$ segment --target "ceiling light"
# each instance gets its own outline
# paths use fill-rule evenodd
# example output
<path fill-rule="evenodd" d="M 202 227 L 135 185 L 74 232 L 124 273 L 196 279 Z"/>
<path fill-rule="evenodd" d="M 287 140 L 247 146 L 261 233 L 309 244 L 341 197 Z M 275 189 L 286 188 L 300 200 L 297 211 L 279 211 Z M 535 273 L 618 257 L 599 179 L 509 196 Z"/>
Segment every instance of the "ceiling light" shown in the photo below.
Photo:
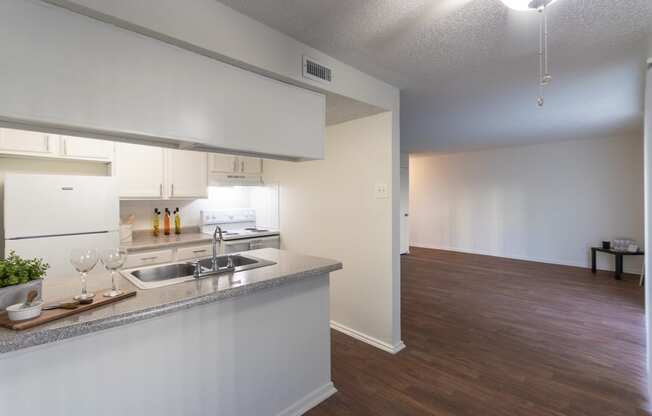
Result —
<path fill-rule="evenodd" d="M 535 11 L 541 7 L 548 6 L 555 2 L 557 0 L 501 0 L 503 4 L 504 4 L 511 9 L 519 11 Z"/>

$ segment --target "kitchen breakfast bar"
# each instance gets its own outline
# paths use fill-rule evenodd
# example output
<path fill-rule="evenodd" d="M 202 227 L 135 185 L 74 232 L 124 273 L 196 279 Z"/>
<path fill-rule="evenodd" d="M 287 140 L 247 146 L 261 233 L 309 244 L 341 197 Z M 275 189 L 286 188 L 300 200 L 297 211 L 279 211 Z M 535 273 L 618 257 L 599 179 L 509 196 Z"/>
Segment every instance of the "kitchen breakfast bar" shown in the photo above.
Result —
<path fill-rule="evenodd" d="M 247 253 L 275 264 L 233 274 L 214 276 L 154 289 L 139 290 L 126 279 L 120 278 L 122 289 L 138 291 L 135 297 L 24 331 L 0 330 L 0 408 L 3 414 L 63 416 L 80 415 L 184 415 L 207 414 L 232 415 L 298 415 L 335 393 L 330 374 L 329 274 L 343 267 L 340 262 L 273 249 L 262 249 Z M 72 274 L 70 278 L 46 279 L 43 290 L 45 301 L 69 297 L 79 289 L 79 279 Z M 89 281 L 90 290 L 97 290 L 111 286 L 108 276 Z"/>

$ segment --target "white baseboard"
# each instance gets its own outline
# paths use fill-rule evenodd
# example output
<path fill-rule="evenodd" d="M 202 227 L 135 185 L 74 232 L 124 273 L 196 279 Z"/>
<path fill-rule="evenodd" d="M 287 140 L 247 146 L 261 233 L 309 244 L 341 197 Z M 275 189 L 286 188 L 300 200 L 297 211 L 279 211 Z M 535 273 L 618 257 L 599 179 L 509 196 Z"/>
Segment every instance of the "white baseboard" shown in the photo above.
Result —
<path fill-rule="evenodd" d="M 396 345 L 392 345 L 373 337 L 363 333 L 341 324 L 335 321 L 331 320 L 330 323 L 331 328 L 375 347 L 392 354 L 396 354 L 406 347 L 403 341 L 399 341 Z"/>
<path fill-rule="evenodd" d="M 284 410 L 277 414 L 277 416 L 298 416 L 302 415 L 328 398 L 337 392 L 337 390 L 331 381 L 310 393 Z"/>
<path fill-rule="evenodd" d="M 525 256 L 505 255 L 507 254 L 483 250 L 445 246 L 441 246 L 423 243 L 410 243 L 411 247 L 432 249 L 482 255 L 528 261 L 551 264 L 585 268 L 590 268 L 591 266 L 589 262 L 574 261 L 568 260 L 563 260 Z M 625 273 L 636 274 L 640 274 L 641 271 L 639 267 L 634 268 L 625 266 L 624 271 Z M 601 270 L 600 266 L 598 263 L 598 269 Z"/>

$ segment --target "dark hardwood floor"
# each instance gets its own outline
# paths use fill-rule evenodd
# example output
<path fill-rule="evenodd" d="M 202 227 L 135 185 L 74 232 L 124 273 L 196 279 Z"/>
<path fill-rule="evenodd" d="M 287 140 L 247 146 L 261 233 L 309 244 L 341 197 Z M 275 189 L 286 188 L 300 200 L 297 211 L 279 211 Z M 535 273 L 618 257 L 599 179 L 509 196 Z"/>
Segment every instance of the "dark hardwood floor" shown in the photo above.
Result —
<path fill-rule="evenodd" d="M 413 248 L 402 260 L 402 338 L 408 347 L 395 356 L 333 331 L 333 377 L 338 393 L 308 413 L 312 416 L 335 415 L 529 415 L 649 415 L 646 392 L 643 289 L 637 285 L 637 276 L 625 276 L 624 281 L 614 281 L 611 273 L 603 272 L 594 275 L 585 269 L 426 249 Z"/>

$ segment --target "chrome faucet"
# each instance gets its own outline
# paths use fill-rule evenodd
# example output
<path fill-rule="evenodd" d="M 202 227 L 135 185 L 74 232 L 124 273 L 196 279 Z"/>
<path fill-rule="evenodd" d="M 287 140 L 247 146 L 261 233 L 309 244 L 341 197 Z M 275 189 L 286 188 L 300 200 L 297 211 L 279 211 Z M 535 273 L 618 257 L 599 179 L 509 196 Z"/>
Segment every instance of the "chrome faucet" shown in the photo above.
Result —
<path fill-rule="evenodd" d="M 202 273 L 202 268 L 201 264 L 199 260 L 196 260 L 188 264 L 193 265 L 194 269 L 193 276 L 195 279 L 199 279 L 201 277 Z"/>
<path fill-rule="evenodd" d="M 215 230 L 213 234 L 212 247 L 212 271 L 218 271 L 217 250 L 217 243 L 219 237 L 220 247 L 222 247 L 223 239 L 223 233 L 221 227 L 217 224 Z"/>

